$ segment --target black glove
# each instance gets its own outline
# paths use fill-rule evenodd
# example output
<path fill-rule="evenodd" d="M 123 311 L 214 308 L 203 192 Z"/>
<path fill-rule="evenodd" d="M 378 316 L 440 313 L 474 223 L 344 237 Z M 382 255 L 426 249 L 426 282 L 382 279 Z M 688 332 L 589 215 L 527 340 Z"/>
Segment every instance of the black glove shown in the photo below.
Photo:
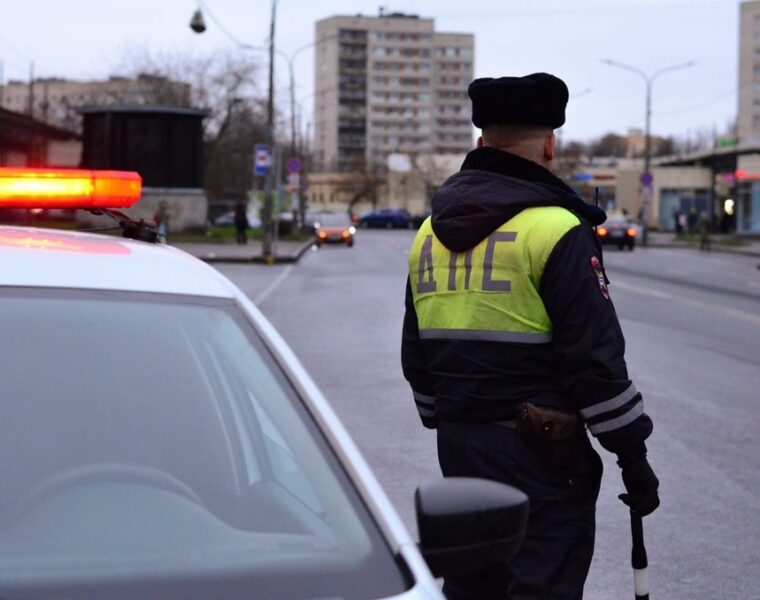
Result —
<path fill-rule="evenodd" d="M 642 517 L 648 515 L 658 508 L 660 502 L 658 492 L 659 481 L 645 457 L 622 467 L 622 477 L 627 493 L 619 495 L 620 499 L 630 508 L 632 512 Z"/>

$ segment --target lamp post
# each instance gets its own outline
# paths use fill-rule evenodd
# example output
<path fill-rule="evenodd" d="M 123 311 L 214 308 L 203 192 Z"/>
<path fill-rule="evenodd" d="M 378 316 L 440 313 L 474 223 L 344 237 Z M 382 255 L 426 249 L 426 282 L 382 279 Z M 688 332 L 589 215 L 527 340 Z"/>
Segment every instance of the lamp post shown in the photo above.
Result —
<path fill-rule="evenodd" d="M 609 59 L 602 59 L 602 63 L 636 73 L 644 79 L 646 86 L 645 136 L 644 167 L 641 178 L 642 190 L 642 245 L 646 246 L 648 242 L 649 212 L 652 189 L 652 180 L 650 171 L 651 165 L 651 136 L 650 132 L 651 114 L 651 100 L 652 86 L 655 79 L 664 73 L 691 67 L 695 65 L 697 61 L 690 61 L 662 68 L 649 75 L 639 68 Z"/>
<path fill-rule="evenodd" d="M 297 152 L 297 141 L 294 60 L 300 52 L 324 42 L 339 37 L 334 35 L 324 37 L 298 48 L 289 55 L 274 48 L 274 43 L 276 8 L 276 0 L 272 0 L 269 43 L 268 48 L 242 43 L 233 36 L 211 15 L 212 19 L 219 25 L 223 32 L 242 49 L 251 50 L 267 50 L 269 54 L 269 70 L 267 116 L 267 140 L 270 156 L 274 156 L 274 56 L 275 52 L 286 59 L 288 65 L 290 100 L 291 156 L 295 157 Z M 273 179 L 273 170 L 270 166 L 265 176 L 264 189 L 264 203 L 262 225 L 263 232 L 262 241 L 262 256 L 266 263 L 273 263 L 272 248 L 272 238 L 271 215 L 273 207 L 272 197 Z M 192 15 L 190 26 L 195 33 L 203 33 L 206 29 L 202 11 L 199 7 Z M 302 193 L 299 205 L 300 217 L 303 221 L 305 207 Z"/>
<path fill-rule="evenodd" d="M 270 31 L 268 48 L 269 58 L 267 116 L 267 144 L 271 157 L 274 153 L 274 43 L 277 0 L 272 0 L 271 7 Z M 262 258 L 267 264 L 271 264 L 275 261 L 272 252 L 272 217 L 273 201 L 272 196 L 273 180 L 272 167 L 270 166 L 265 175 L 264 188 L 264 204 L 262 218 Z M 206 28 L 200 8 L 193 13 L 190 26 L 195 33 L 203 33 Z"/>

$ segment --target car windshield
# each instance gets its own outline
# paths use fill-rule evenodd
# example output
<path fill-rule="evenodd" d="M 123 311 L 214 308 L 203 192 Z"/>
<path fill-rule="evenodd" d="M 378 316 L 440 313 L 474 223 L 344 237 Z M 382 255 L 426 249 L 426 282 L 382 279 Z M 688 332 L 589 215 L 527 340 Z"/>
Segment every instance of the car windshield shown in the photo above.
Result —
<path fill-rule="evenodd" d="M 623 217 L 613 217 L 606 220 L 604 224 L 606 226 L 622 227 L 626 227 L 629 225 L 629 221 Z"/>
<path fill-rule="evenodd" d="M 325 226 L 350 226 L 351 222 L 349 216 L 343 213 L 339 213 L 331 214 L 324 213 L 320 216 L 319 221 L 320 225 Z"/>
<path fill-rule="evenodd" d="M 270 598 L 341 598 L 390 596 L 406 590 L 406 582 L 377 528 L 296 394 L 239 308 L 231 300 L 130 293 L 7 288 L 0 290 L 0 379 L 3 383 L 0 439 L 0 597 L 18 593 L 26 597 L 142 597 L 148 589 L 153 597 L 243 597 Z"/>

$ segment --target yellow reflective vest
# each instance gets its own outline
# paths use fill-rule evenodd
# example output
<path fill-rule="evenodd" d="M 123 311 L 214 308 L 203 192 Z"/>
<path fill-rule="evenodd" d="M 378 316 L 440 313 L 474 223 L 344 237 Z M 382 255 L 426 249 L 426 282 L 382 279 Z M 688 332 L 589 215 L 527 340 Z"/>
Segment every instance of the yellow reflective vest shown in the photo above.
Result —
<path fill-rule="evenodd" d="M 544 267 L 557 242 L 571 229 L 581 222 L 576 215 L 561 206 L 526 208 L 497 229 L 472 249 L 459 253 L 450 251 L 435 237 L 429 217 L 420 227 L 408 257 L 411 288 L 421 339 L 455 339 L 544 344 L 552 340 L 552 324 L 539 293 Z"/>

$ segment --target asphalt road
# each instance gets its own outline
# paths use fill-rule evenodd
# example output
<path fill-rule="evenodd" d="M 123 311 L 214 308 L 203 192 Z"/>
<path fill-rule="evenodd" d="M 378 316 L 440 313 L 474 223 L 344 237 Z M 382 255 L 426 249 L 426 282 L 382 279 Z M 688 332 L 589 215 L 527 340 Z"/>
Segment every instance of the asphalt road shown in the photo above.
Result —
<path fill-rule="evenodd" d="M 662 507 L 644 522 L 653 598 L 760 598 L 760 381 L 760 259 L 680 249 L 638 249 L 633 253 L 610 250 L 605 253 L 611 293 L 627 339 L 629 370 L 656 425 L 649 443 L 651 461 L 661 480 Z M 439 477 L 433 433 L 422 428 L 400 369 L 399 352 L 407 253 L 413 231 L 361 231 L 354 248 L 326 247 L 306 254 L 297 266 L 216 265 L 257 302 L 295 351 L 332 403 L 409 527 L 414 531 L 413 492 L 418 483 Z M 623 487 L 613 458 L 602 451 L 606 470 L 598 507 L 597 547 L 585 595 L 593 600 L 632 597 L 628 514 L 617 498 Z"/>

